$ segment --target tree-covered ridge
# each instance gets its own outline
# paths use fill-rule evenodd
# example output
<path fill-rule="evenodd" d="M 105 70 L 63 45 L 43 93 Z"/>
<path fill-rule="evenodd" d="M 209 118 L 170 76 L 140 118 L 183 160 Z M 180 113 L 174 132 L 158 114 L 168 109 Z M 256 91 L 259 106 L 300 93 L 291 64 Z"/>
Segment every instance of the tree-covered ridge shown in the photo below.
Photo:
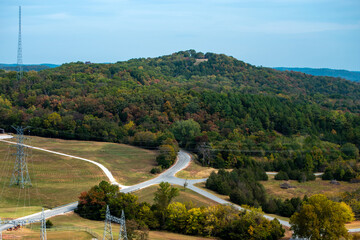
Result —
<path fill-rule="evenodd" d="M 25 73 L 23 79 L 17 81 L 16 72 L 7 72 L 0 70 L 0 127 L 11 130 L 11 125 L 25 125 L 32 126 L 32 133 L 37 135 L 68 138 L 101 140 L 128 143 L 151 148 L 155 148 L 162 145 L 164 150 L 172 146 L 176 150 L 176 140 L 179 145 L 199 153 L 202 158 L 202 151 L 210 146 L 212 154 L 207 164 L 219 167 L 233 167 L 242 164 L 243 159 L 249 156 L 267 158 L 271 169 L 281 169 L 285 171 L 294 165 L 301 169 L 306 167 L 315 170 L 324 169 L 325 163 L 319 164 L 314 152 L 314 167 L 309 167 L 306 151 L 310 152 L 314 146 L 321 148 L 321 153 L 327 162 L 339 159 L 340 146 L 330 147 L 320 145 L 322 140 L 342 145 L 348 142 L 360 147 L 360 84 L 336 78 L 311 76 L 300 73 L 282 72 L 266 68 L 252 66 L 229 56 L 210 53 L 204 54 L 189 50 L 157 58 L 137 59 L 111 64 L 85 64 L 80 62 L 65 64 L 57 68 Z M 282 141 L 292 141 L 293 137 L 310 136 L 315 141 L 303 148 L 296 144 L 292 146 L 283 146 Z M 159 161 L 164 168 L 171 163 L 172 157 L 164 156 Z M 242 153 L 219 150 L 225 148 L 242 150 Z M 193 134 L 182 134 L 185 130 Z M 283 159 L 288 161 L 284 166 Z"/>

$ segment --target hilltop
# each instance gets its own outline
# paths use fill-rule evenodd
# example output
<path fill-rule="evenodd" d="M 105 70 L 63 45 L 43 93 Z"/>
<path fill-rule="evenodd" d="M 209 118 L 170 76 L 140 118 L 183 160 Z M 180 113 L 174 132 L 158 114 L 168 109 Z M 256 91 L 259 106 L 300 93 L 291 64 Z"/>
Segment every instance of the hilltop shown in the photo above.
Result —
<path fill-rule="evenodd" d="M 339 78 L 316 76 L 295 72 L 283 72 L 268 68 L 254 66 L 226 55 L 210 53 L 205 54 L 189 50 L 155 58 L 143 58 L 109 64 L 85 64 L 81 62 L 64 64 L 58 67 L 37 72 L 27 72 L 19 83 L 16 79 L 16 72 L 0 72 L 0 103 L 2 119 L 0 126 L 10 130 L 10 125 L 15 124 L 29 125 L 34 127 L 33 133 L 46 136 L 114 141 L 135 143 L 137 133 L 149 131 L 155 134 L 165 134 L 173 123 L 181 120 L 192 119 L 200 125 L 200 132 L 206 132 L 205 137 L 219 140 L 226 139 L 235 131 L 249 136 L 262 130 L 269 134 L 273 131 L 289 136 L 296 134 L 307 134 L 320 136 L 324 140 L 337 143 L 350 142 L 360 145 L 360 126 L 359 122 L 360 102 L 360 84 Z M 155 142 L 151 147 L 159 145 Z"/>

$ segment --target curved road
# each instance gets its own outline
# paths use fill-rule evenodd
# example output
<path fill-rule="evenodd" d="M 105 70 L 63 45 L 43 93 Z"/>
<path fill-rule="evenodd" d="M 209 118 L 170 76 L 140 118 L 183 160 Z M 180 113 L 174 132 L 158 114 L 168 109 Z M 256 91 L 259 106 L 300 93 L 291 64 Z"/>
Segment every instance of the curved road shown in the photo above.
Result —
<path fill-rule="evenodd" d="M 101 168 L 112 184 L 116 184 L 121 188 L 120 192 L 128 193 L 156 184 L 163 182 L 168 182 L 172 184 L 183 185 L 187 181 L 188 185 L 187 188 L 212 200 L 221 204 L 226 204 L 231 205 L 240 210 L 244 209 L 239 206 L 227 201 L 220 198 L 204 190 L 194 186 L 195 183 L 204 182 L 207 180 L 205 179 L 188 180 L 175 177 L 175 174 L 188 166 L 191 160 L 191 157 L 189 153 L 183 150 L 179 151 L 176 163 L 170 168 L 155 178 L 149 180 L 135 185 L 129 186 L 122 185 L 117 182 L 109 170 L 101 164 L 91 160 L 66 154 L 45 149 L 26 145 L 27 147 L 55 154 L 69 157 L 89 162 L 94 164 Z M 73 211 L 77 206 L 78 202 L 74 202 L 57 208 L 45 211 L 46 218 L 48 218 L 61 214 Z M 41 213 L 37 213 L 35 214 L 20 218 L 21 220 L 28 219 L 38 219 Z M 290 227 L 290 223 L 286 221 L 280 220 L 279 221 L 282 225 Z M 10 227 L 9 225 L 0 225 L 0 231 L 4 230 Z M 359 229 L 350 229 L 349 232 L 356 232 L 360 231 L 360 227 Z M 264 214 L 264 217 L 270 220 L 275 218 Z M 7 143 L 14 144 L 16 143 L 8 141 L 0 139 L 0 140 Z"/>

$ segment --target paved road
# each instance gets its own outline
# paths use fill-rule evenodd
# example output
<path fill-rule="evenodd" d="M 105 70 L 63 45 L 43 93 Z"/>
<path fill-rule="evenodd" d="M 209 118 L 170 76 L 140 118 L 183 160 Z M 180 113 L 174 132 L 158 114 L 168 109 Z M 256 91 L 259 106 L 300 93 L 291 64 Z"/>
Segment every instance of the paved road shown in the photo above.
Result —
<path fill-rule="evenodd" d="M 69 157 L 93 163 L 102 169 L 112 184 L 118 185 L 122 189 L 119 191 L 126 193 L 132 192 L 141 189 L 145 188 L 149 186 L 163 182 L 168 182 L 172 184 L 183 185 L 186 180 L 188 184 L 187 188 L 204 196 L 212 200 L 221 204 L 226 204 L 231 205 L 240 210 L 244 209 L 239 206 L 227 201 L 220 198 L 204 190 L 193 185 L 196 183 L 207 181 L 204 179 L 188 180 L 175 177 L 175 174 L 188 166 L 191 160 L 191 156 L 188 152 L 181 150 L 179 151 L 176 163 L 170 168 L 155 178 L 149 180 L 135 185 L 129 186 L 122 185 L 115 180 L 110 171 L 101 164 L 88 159 L 78 157 L 62 153 L 40 148 L 30 146 L 26 146 L 34 149 L 44 151 L 55 154 Z M 78 203 L 76 202 L 53 209 L 45 211 L 46 218 L 52 217 L 61 214 L 72 211 L 76 208 Z M 39 218 L 41 213 L 37 213 L 32 215 L 21 218 L 22 219 L 34 219 Z M 290 227 L 290 224 L 286 221 L 279 220 L 282 225 Z M 0 230 L 4 230 L 10 226 L 0 225 Z M 270 220 L 275 218 L 264 214 L 264 217 Z M 359 229 L 352 229 L 348 232 L 356 232 L 360 231 L 360 227 Z M 5 141 L 7 140 L 0 140 L 1 141 L 9 143 L 14 144 L 13 142 Z"/>

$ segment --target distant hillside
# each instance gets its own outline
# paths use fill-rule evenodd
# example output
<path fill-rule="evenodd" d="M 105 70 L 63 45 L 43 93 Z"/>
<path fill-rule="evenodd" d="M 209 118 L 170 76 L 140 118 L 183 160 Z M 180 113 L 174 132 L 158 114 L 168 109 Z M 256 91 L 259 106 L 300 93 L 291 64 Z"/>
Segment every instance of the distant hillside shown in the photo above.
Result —
<path fill-rule="evenodd" d="M 360 80 L 360 72 L 357 71 L 339 70 L 324 68 L 317 69 L 313 68 L 296 68 L 278 67 L 274 68 L 274 69 L 282 71 L 291 71 L 300 72 L 313 75 L 316 76 L 321 76 L 338 77 L 353 81 L 359 82 Z"/>
<path fill-rule="evenodd" d="M 35 64 L 31 64 L 29 65 L 23 65 L 23 70 L 27 72 L 28 71 L 38 71 L 46 69 L 58 67 L 60 65 L 50 64 L 41 64 L 37 65 Z M 16 71 L 17 69 L 17 64 L 0 64 L 0 69 L 2 69 L 10 71 Z"/>
<path fill-rule="evenodd" d="M 292 137 L 300 135 L 317 136 L 322 140 L 340 144 L 348 142 L 360 145 L 360 83 L 338 78 L 322 76 L 314 76 L 298 72 L 284 72 L 269 68 L 255 66 L 223 54 L 203 53 L 189 50 L 154 58 L 141 58 L 109 64 L 86 64 L 82 62 L 64 64 L 58 67 L 37 72 L 25 72 L 22 81 L 17 81 L 15 72 L 6 72 L 0 69 L 0 127 L 11 131 L 11 125 L 33 126 L 31 132 L 36 135 L 76 139 L 101 140 L 135 144 L 151 148 L 176 137 L 182 147 L 196 148 L 196 142 L 241 141 L 251 136 L 248 141 L 255 141 L 250 150 L 256 149 L 261 142 L 274 142 L 275 132 L 287 137 Z M 186 133 L 188 125 L 196 135 L 183 140 L 176 133 L 168 132 L 189 119 L 183 127 Z M 150 139 L 156 139 L 157 135 L 160 139 L 152 143 L 144 143 Z M 277 145 L 275 149 L 282 151 L 285 147 Z M 230 155 L 223 159 L 233 159 Z"/>

